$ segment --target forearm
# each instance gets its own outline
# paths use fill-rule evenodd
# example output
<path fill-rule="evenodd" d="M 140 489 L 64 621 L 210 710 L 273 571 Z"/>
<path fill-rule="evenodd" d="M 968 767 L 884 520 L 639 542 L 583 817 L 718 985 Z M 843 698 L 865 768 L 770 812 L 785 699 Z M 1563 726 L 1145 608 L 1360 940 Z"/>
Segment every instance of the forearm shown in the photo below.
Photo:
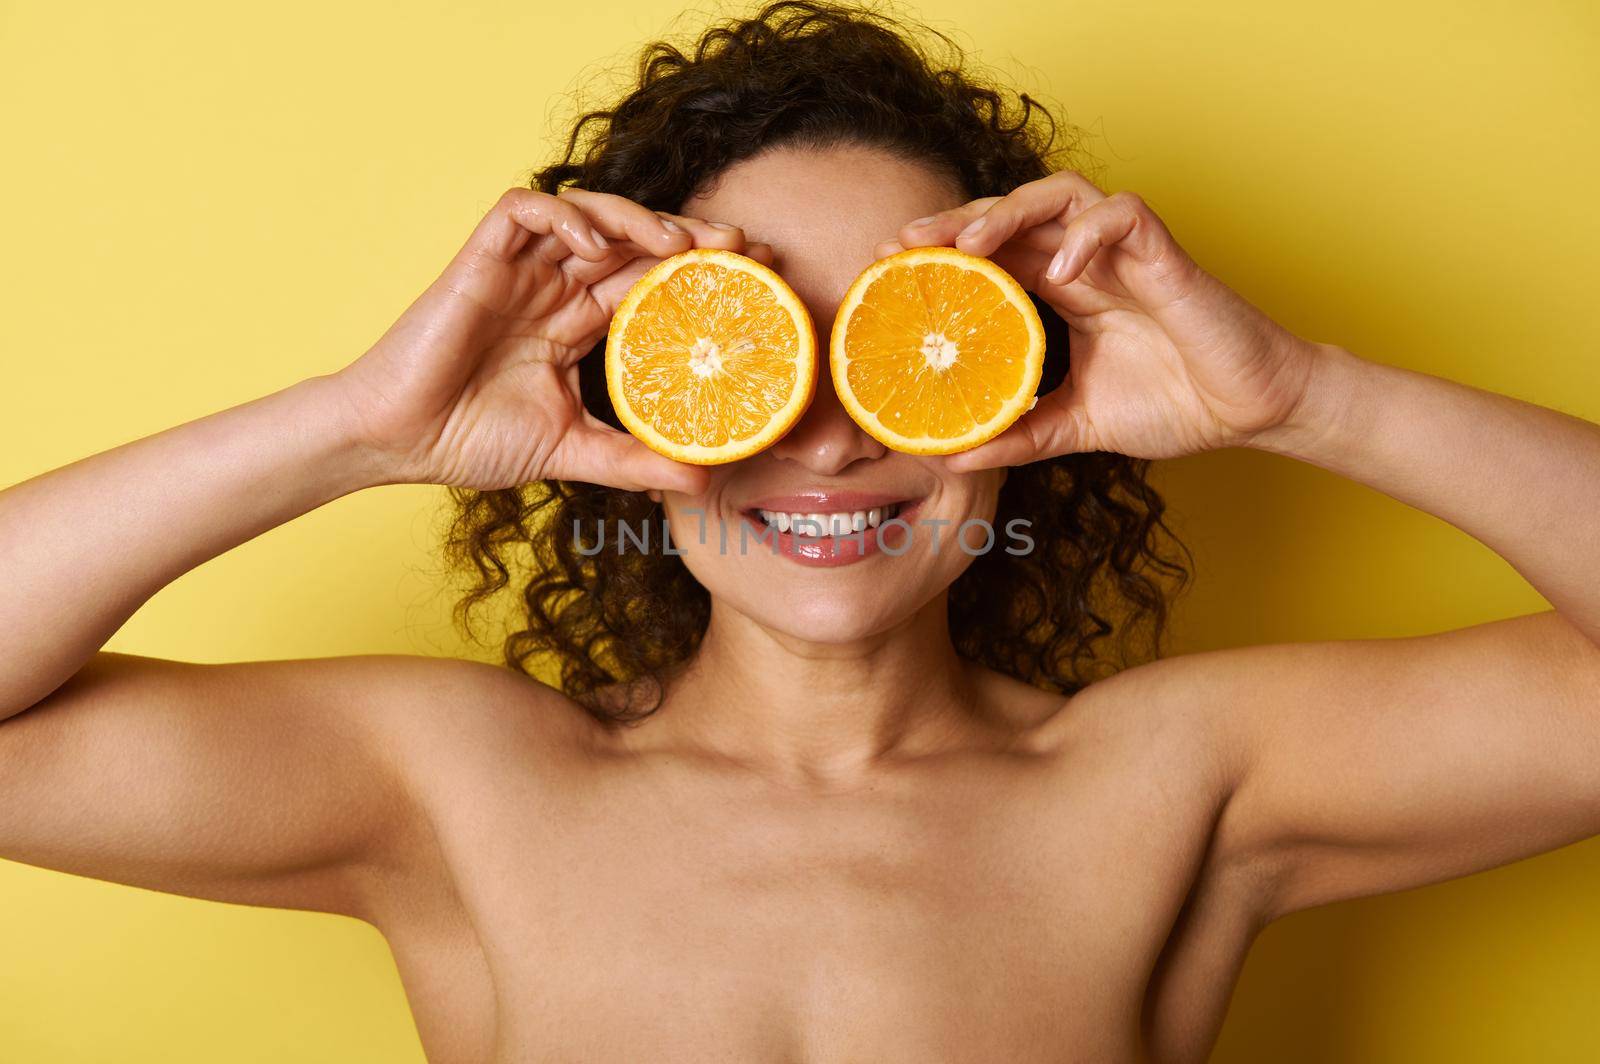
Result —
<path fill-rule="evenodd" d="M 1354 479 L 1455 525 L 1503 556 L 1569 621 L 1597 645 L 1600 640 L 1600 468 L 1600 426 L 1554 410 L 1430 375 L 1361 359 L 1339 348 L 1324 347 L 1310 386 L 1292 422 L 1259 437 L 1252 446 L 1299 459 Z"/>
<path fill-rule="evenodd" d="M 84 459 L 0 491 L 0 561 L 8 587 L 0 605 L 0 645 L 7 650 L 0 671 L 0 720 L 32 706 L 72 676 L 149 597 L 181 574 L 255 536 L 353 490 L 385 481 L 351 436 L 334 379 L 315 376 L 274 393 Z"/>

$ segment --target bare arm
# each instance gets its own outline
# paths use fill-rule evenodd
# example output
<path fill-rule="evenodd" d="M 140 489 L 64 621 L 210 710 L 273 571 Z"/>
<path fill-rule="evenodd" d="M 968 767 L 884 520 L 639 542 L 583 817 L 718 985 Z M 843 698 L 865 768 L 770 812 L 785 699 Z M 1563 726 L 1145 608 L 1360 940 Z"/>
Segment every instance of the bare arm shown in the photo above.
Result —
<path fill-rule="evenodd" d="M 1555 610 L 1428 636 L 1246 648 L 1199 656 L 1219 680 L 1214 692 L 1239 756 L 1239 784 L 1221 828 L 1218 851 L 1259 863 L 1272 872 L 1271 914 L 1466 874 L 1600 833 L 1600 502 L 1600 426 L 1547 408 L 1329 349 L 1297 416 L 1255 444 L 1339 472 L 1448 521 L 1497 551 L 1542 593 Z"/>
<path fill-rule="evenodd" d="M 1427 374 L 1361 359 L 1338 348 L 1324 347 L 1300 407 L 1283 425 L 1256 437 L 1251 446 L 1309 462 L 1367 485 L 1453 524 L 1504 557 L 1592 644 L 1600 646 L 1600 442 L 1600 426 L 1565 413 Z"/>
<path fill-rule="evenodd" d="M 1457 875 L 1600 833 L 1600 427 L 1578 418 L 1425 374 L 1370 362 L 1290 333 L 1194 262 L 1147 203 L 1126 191 L 1108 195 L 1079 175 L 1064 171 L 909 225 L 878 251 L 945 242 L 1000 262 L 1055 309 L 1073 330 L 1069 379 L 1000 437 L 948 460 L 957 469 L 975 469 L 1093 450 L 1157 459 L 1233 447 L 1257 447 L 1320 465 L 1444 519 L 1498 552 L 1553 604 L 1554 611 L 1424 637 L 1241 648 L 1169 659 L 1142 667 L 1166 699 L 1196 700 L 1231 774 L 1231 793 L 1213 847 L 1215 869 L 1246 872 L 1231 883 L 1273 881 L 1266 916 L 1325 901 Z"/>
<path fill-rule="evenodd" d="M 336 498 L 382 480 L 375 465 L 359 448 L 336 381 L 319 376 L 256 400 L 85 459 L 0 492 L 0 557 L 9 587 L 0 616 L 0 644 L 10 649 L 0 670 L 0 721 L 30 708 L 74 675 L 149 597 L 183 573 L 257 535 Z"/>
<path fill-rule="evenodd" d="M 618 299 L 655 258 L 696 243 L 747 251 L 742 232 L 679 218 L 676 230 L 639 204 L 587 192 L 553 197 L 520 188 L 502 196 L 440 276 L 369 352 L 349 367 L 66 466 L 0 492 L 0 554 L 9 592 L 0 601 L 0 639 L 9 651 L 0 665 L 0 857 L 166 890 L 247 902 L 365 913 L 373 877 L 417 825 L 406 751 L 425 745 L 425 705 L 457 706 L 504 672 L 471 663 L 376 657 L 201 665 L 103 652 L 102 645 L 149 596 L 194 566 L 326 502 L 372 484 L 411 482 L 500 489 L 552 476 L 636 488 L 697 485 L 706 473 L 671 462 L 586 416 L 576 393 L 575 363 L 603 334 Z"/>
<path fill-rule="evenodd" d="M 354 439 L 342 396 L 332 378 L 312 378 L 273 394 L 91 457 L 0 492 L 0 548 L 10 589 L 0 614 L 0 637 L 8 648 L 0 680 L 0 855 L 119 881 L 217 897 L 355 910 L 361 903 L 343 872 L 379 838 L 399 803 L 395 784 L 378 755 L 371 684 L 354 685 L 358 669 L 331 661 L 205 666 L 99 652 L 102 644 L 154 592 L 193 566 L 323 503 L 382 478 Z"/>

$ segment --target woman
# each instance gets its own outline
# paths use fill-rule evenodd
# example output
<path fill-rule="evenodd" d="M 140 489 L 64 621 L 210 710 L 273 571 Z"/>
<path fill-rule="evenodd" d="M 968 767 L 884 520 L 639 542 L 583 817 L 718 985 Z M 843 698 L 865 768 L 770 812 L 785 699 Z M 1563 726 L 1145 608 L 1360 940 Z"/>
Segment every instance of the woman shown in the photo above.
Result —
<path fill-rule="evenodd" d="M 1144 203 L 1047 165 L 1048 117 L 956 72 L 936 70 L 884 19 L 813 4 L 781 4 L 709 33 L 689 57 L 657 45 L 624 101 L 579 125 L 565 160 L 500 199 L 442 274 L 370 351 L 342 370 L 53 471 L 0 493 L 0 554 L 9 560 L 0 718 L 0 856 L 202 898 L 345 913 L 374 923 L 391 943 L 430 1059 L 440 1062 L 563 1060 L 1203 1060 L 1252 937 L 1272 919 L 1309 906 L 1456 877 L 1600 832 L 1600 540 L 1600 429 L 1582 420 L 1292 336 L 1196 265 Z M 796 429 L 762 455 L 714 470 L 675 465 L 615 429 L 593 371 L 611 310 L 649 263 L 692 246 L 742 250 L 783 273 L 825 333 L 844 286 L 876 256 L 936 243 L 995 258 L 1052 314 L 1056 385 L 1002 438 L 948 460 L 889 453 L 857 428 L 825 385 Z M 1161 502 L 1142 480 L 1150 459 L 1249 446 L 1332 469 L 1451 522 L 1501 553 L 1555 609 L 1426 637 L 1247 647 L 1117 665 L 1105 644 L 1158 646 L 1167 585 L 1184 571 L 1161 547 Z M 451 485 L 461 504 L 450 550 L 481 577 L 468 605 L 512 589 L 527 609 L 505 652 L 516 667 L 554 657 L 562 691 L 531 682 L 524 669 L 398 655 L 199 666 L 99 651 L 145 598 L 198 563 L 352 490 L 397 481 Z M 763 510 L 835 513 L 888 509 L 929 521 L 1026 521 L 1033 550 L 972 555 L 915 534 L 907 550 L 824 567 L 800 552 L 722 551 L 697 525 L 752 526 Z M 590 551 L 595 523 L 666 517 L 682 553 Z"/>

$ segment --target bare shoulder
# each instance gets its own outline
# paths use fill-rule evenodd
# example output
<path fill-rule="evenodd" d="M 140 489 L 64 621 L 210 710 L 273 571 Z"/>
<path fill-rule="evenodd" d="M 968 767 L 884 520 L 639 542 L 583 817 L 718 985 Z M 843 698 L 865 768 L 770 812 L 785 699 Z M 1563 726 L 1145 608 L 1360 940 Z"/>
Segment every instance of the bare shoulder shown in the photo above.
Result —
<path fill-rule="evenodd" d="M 322 667 L 349 697 L 362 703 L 359 711 L 371 717 L 391 756 L 403 761 L 404 775 L 436 774 L 458 759 L 498 758 L 513 750 L 523 764 L 531 755 L 536 762 L 551 763 L 580 754 L 594 743 L 600 726 L 584 709 L 561 692 L 521 672 L 505 667 L 466 659 L 404 655 L 367 655 L 327 660 Z"/>
<path fill-rule="evenodd" d="M 294 728 L 279 728 L 278 733 L 298 732 L 302 748 L 333 743 L 355 755 L 339 762 L 347 766 L 363 759 L 400 790 L 405 808 L 431 816 L 469 791 L 473 781 L 495 779 L 497 766 L 534 784 L 577 762 L 598 740 L 602 727 L 582 707 L 559 691 L 517 670 L 468 659 L 398 654 L 371 654 L 209 666 L 185 666 L 184 681 L 194 688 L 189 697 L 203 700 L 206 687 L 228 685 L 217 702 L 293 707 Z"/>
<path fill-rule="evenodd" d="M 1052 711 L 1040 719 L 1035 733 L 1041 746 L 1049 747 L 1089 737 L 1102 741 L 1127 741 L 1153 754 L 1168 748 L 1181 750 L 1189 760 L 1204 760 L 1222 776 L 1227 758 L 1218 729 L 1224 708 L 1244 690 L 1268 647 L 1244 648 L 1197 652 L 1165 657 L 1131 666 L 1091 682 L 1067 698 L 1056 694 Z"/>
<path fill-rule="evenodd" d="M 1175 655 L 1131 668 L 1085 690 L 1121 709 L 1181 715 L 1214 732 L 1220 745 L 1269 741 L 1290 728 L 1319 732 L 1365 713 L 1388 713 L 1424 702 L 1481 695 L 1491 688 L 1497 706 L 1514 712 L 1533 675 L 1546 674 L 1552 684 L 1570 683 L 1576 693 L 1592 689 L 1598 654 L 1575 628 L 1552 610 L 1431 633 L 1262 643 Z"/>
<path fill-rule="evenodd" d="M 426 728 L 441 717 L 463 727 L 490 726 L 500 717 L 515 717 L 559 731 L 575 727 L 588 716 L 576 703 L 557 690 L 525 674 L 506 667 L 462 658 L 375 654 L 316 660 L 314 664 L 340 676 L 349 691 L 383 701 L 397 711 L 399 725 Z"/>
<path fill-rule="evenodd" d="M 1560 613 L 1545 611 L 1435 633 L 1258 644 L 1176 656 L 1131 669 L 1085 691 L 1094 713 L 1147 737 L 1165 732 L 1206 753 L 1221 800 L 1208 864 L 1213 878 L 1231 869 L 1266 887 L 1259 899 L 1267 920 L 1315 904 L 1439 881 L 1587 837 L 1598 829 L 1594 759 L 1600 752 L 1600 717 L 1593 709 L 1600 686 L 1600 652 Z"/>
<path fill-rule="evenodd" d="M 1306 726 L 1350 694 L 1352 685 L 1369 689 L 1386 670 L 1393 672 L 1408 663 L 1438 665 L 1441 636 L 1410 638 L 1330 640 L 1262 643 L 1176 654 L 1131 666 L 1091 683 L 1066 700 L 1040 728 L 1041 735 L 1056 743 L 1086 732 L 1123 738 L 1154 753 L 1163 749 L 1180 750 L 1190 761 L 1203 761 L 1225 796 L 1243 781 L 1265 731 L 1299 721 Z"/>
<path fill-rule="evenodd" d="M 378 655 L 204 664 L 101 651 L 48 697 L 0 725 L 0 855 L 44 867 L 154 889 L 219 900 L 372 915 L 379 869 L 416 867 L 417 841 L 427 842 L 431 816 L 454 779 L 484 777 L 483 766 L 517 755 L 531 778 L 555 778 L 539 768 L 570 761 L 594 726 L 575 704 L 526 676 L 469 661 Z"/>

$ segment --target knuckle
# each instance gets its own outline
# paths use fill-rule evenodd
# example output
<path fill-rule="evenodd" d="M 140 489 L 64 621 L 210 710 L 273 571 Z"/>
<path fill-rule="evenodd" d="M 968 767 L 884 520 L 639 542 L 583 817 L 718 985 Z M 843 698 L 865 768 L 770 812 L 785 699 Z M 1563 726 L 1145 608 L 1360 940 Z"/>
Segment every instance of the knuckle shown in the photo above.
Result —
<path fill-rule="evenodd" d="M 565 210 L 579 212 L 583 211 L 583 193 L 569 188 L 563 190 L 551 198 L 551 206 Z"/>
<path fill-rule="evenodd" d="M 1139 215 L 1149 215 L 1151 211 L 1142 197 L 1136 193 L 1124 190 L 1116 193 L 1109 198 L 1114 201 L 1123 209 Z"/>
<path fill-rule="evenodd" d="M 605 203 L 598 199 L 598 195 L 574 188 L 566 188 L 552 198 L 552 207 L 573 218 L 579 218 L 589 221 L 591 216 L 600 217 L 604 215 Z"/>
<path fill-rule="evenodd" d="M 1075 193 L 1091 182 L 1079 171 L 1069 168 L 1065 168 L 1052 173 L 1044 180 L 1057 187 L 1063 186 L 1072 189 Z"/>
<path fill-rule="evenodd" d="M 1010 227 L 1016 214 L 1014 202 L 1007 200 L 999 200 L 983 209 L 974 210 L 963 218 L 962 230 L 982 222 L 984 235 Z"/>
<path fill-rule="evenodd" d="M 525 207 L 534 201 L 533 197 L 542 195 L 528 188 L 514 187 L 506 190 L 501 194 L 496 203 L 496 209 L 506 212 L 513 212 Z"/>
<path fill-rule="evenodd" d="M 1014 195 L 998 199 L 976 213 L 978 217 L 986 218 L 991 223 L 1000 220 L 1004 220 L 1016 214 L 1018 198 Z"/>

